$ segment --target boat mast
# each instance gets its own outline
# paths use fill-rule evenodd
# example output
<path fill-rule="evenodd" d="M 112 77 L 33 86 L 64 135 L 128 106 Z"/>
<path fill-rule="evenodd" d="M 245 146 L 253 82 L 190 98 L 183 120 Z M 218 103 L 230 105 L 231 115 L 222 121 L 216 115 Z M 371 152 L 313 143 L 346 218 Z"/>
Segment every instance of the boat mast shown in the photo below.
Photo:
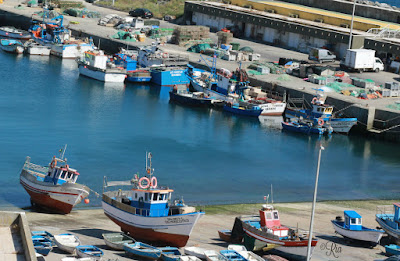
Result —
<path fill-rule="evenodd" d="M 320 146 L 318 159 L 317 168 L 315 182 L 314 194 L 313 198 L 312 211 L 310 223 L 309 236 L 308 240 L 307 255 L 307 259 L 305 260 L 309 261 L 311 258 L 311 244 L 312 240 L 313 226 L 315 210 L 316 201 L 317 193 L 318 182 L 320 166 L 321 154 L 322 150 L 324 150 L 324 148 L 321 144 Z"/>
<path fill-rule="evenodd" d="M 60 157 L 63 161 L 64 159 L 64 157 L 67 146 L 67 144 L 65 144 L 64 149 L 61 149 L 60 153 Z"/>

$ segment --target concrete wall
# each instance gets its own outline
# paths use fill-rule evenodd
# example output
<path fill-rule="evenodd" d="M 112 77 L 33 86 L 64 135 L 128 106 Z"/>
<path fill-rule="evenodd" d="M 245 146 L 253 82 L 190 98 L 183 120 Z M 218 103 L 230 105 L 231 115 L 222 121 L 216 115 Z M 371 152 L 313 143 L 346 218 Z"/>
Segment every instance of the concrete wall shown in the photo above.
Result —
<path fill-rule="evenodd" d="M 376 19 L 378 20 L 392 22 L 396 23 L 400 23 L 400 11 L 394 10 L 378 7 L 361 4 L 356 4 L 355 15 L 359 16 Z M 313 7 L 319 8 L 327 10 L 339 12 L 352 15 L 353 3 L 348 1 L 334 0 L 281 0 L 281 1 L 303 5 Z"/>

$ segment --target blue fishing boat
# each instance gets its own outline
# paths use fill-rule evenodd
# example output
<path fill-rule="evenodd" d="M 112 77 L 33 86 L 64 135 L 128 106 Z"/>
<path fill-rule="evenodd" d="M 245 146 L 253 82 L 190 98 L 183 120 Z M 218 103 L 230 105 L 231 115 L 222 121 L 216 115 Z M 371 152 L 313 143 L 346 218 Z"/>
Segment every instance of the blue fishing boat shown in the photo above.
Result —
<path fill-rule="evenodd" d="M 95 246 L 91 245 L 81 245 L 76 247 L 76 252 L 78 256 L 84 258 L 88 257 L 96 260 L 100 260 L 100 258 L 104 255 L 103 251 L 99 248 Z"/>
<path fill-rule="evenodd" d="M 346 238 L 369 243 L 372 245 L 377 245 L 385 232 L 385 231 L 381 230 L 373 229 L 362 226 L 362 217 L 356 211 L 352 210 L 345 210 L 344 213 L 344 222 L 341 216 L 335 218 L 337 219 L 331 221 L 335 230 L 335 232 L 341 235 Z"/>
<path fill-rule="evenodd" d="M 385 245 L 385 250 L 387 255 L 400 255 L 400 247 L 399 245 L 391 244 L 389 245 Z"/>
<path fill-rule="evenodd" d="M 393 205 L 394 209 L 393 213 L 392 211 L 388 211 L 387 206 L 383 206 L 377 207 L 377 209 L 376 220 L 385 232 L 391 236 L 397 239 L 400 239 L 400 203 L 394 203 Z"/>
<path fill-rule="evenodd" d="M 357 124 L 357 118 L 338 118 L 334 116 L 333 111 L 333 106 L 325 104 L 325 101 L 321 93 L 317 93 L 313 99 L 311 103 L 311 109 L 300 109 L 291 107 L 287 107 L 284 115 L 288 118 L 301 118 L 309 120 L 322 119 L 325 127 L 332 127 L 334 132 L 347 134 L 353 126 Z"/>
<path fill-rule="evenodd" d="M 174 88 L 174 89 L 170 91 L 169 96 L 170 94 L 170 100 L 180 104 L 197 107 L 211 106 L 214 102 L 218 102 L 218 100 L 209 97 L 202 92 L 189 92 L 185 90 L 178 90 Z"/>
<path fill-rule="evenodd" d="M 321 135 L 325 133 L 324 127 L 320 126 L 315 126 L 317 125 L 310 123 L 312 122 L 305 122 L 301 120 L 296 120 L 298 121 L 286 122 L 281 122 L 283 130 L 301 133 L 310 134 L 316 134 Z"/>
<path fill-rule="evenodd" d="M 227 249 L 228 250 L 221 250 L 220 252 L 223 256 L 229 260 L 234 261 L 247 261 L 247 259 L 245 258 L 236 251 L 235 250 L 231 250 Z"/>
<path fill-rule="evenodd" d="M 124 50 L 124 52 L 117 53 L 114 57 L 114 63 L 118 66 L 123 68 L 126 69 L 127 73 L 127 81 L 132 82 L 141 83 L 146 82 L 150 82 L 151 78 L 151 74 L 149 70 L 147 69 L 138 69 L 137 66 L 136 55 L 134 56 L 127 54 Z"/>
<path fill-rule="evenodd" d="M 10 53 L 22 54 L 24 50 L 24 47 L 21 41 L 12 39 L 1 39 L 0 42 L 0 46 L 3 51 Z"/>
<path fill-rule="evenodd" d="M 32 236 L 32 239 L 34 247 L 36 252 L 42 255 L 47 256 L 49 253 L 53 248 L 53 242 L 47 238 L 42 236 Z"/>
<path fill-rule="evenodd" d="M 231 113 L 243 116 L 247 116 L 256 117 L 260 116 L 263 110 L 258 106 L 252 104 L 241 102 L 239 103 L 227 103 L 223 106 L 223 110 Z"/>
<path fill-rule="evenodd" d="M 162 248 L 158 248 L 162 251 L 161 256 L 161 260 L 166 261 L 179 261 L 181 256 L 182 256 L 178 248 L 174 247 L 160 247 Z"/>
<path fill-rule="evenodd" d="M 158 248 L 141 242 L 136 242 L 132 244 L 125 243 L 124 245 L 124 249 L 126 253 L 135 255 L 136 256 L 149 259 L 153 259 L 155 260 L 160 258 L 161 256 L 162 251 Z"/>
<path fill-rule="evenodd" d="M 53 234 L 52 234 L 47 231 L 31 231 L 31 235 L 34 236 L 41 236 L 47 238 L 50 242 L 51 240 L 52 246 L 55 246 L 54 239 L 54 238 Z"/>

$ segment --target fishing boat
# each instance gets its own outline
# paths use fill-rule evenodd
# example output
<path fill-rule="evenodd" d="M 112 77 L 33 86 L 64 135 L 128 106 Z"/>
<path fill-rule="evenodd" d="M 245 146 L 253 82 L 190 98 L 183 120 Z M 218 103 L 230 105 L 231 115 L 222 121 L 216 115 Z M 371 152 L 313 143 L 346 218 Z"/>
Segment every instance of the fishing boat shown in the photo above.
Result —
<path fill-rule="evenodd" d="M 227 249 L 228 250 L 221 250 L 220 252 L 227 260 L 238 261 L 249 261 L 246 259 L 242 256 L 236 251 L 235 250 L 231 250 Z"/>
<path fill-rule="evenodd" d="M 186 90 L 179 90 L 174 88 L 169 92 L 170 100 L 180 104 L 197 107 L 205 107 L 210 106 L 215 103 L 219 102 L 219 100 L 214 99 L 210 98 L 202 92 L 189 92 Z"/>
<path fill-rule="evenodd" d="M 339 133 L 347 134 L 353 126 L 357 124 L 357 118 L 337 118 L 333 113 L 333 106 L 325 104 L 325 100 L 322 93 L 317 93 L 313 99 L 311 103 L 311 109 L 300 109 L 293 107 L 287 107 L 285 113 L 286 118 L 301 118 L 313 121 L 316 119 L 323 119 L 325 127 L 332 127 L 334 132 Z"/>
<path fill-rule="evenodd" d="M 81 244 L 79 238 L 75 235 L 69 233 L 65 233 L 63 234 L 55 235 L 54 238 L 54 240 L 59 249 L 60 249 L 68 253 L 73 254 L 75 251 L 77 246 L 78 246 Z"/>
<path fill-rule="evenodd" d="M 124 233 L 120 233 L 106 233 L 102 234 L 104 240 L 106 245 L 113 249 L 118 250 L 124 250 L 124 244 L 126 243 L 131 244 L 135 242 L 135 240 L 129 236 Z"/>
<path fill-rule="evenodd" d="M 222 229 L 224 230 L 219 230 L 218 232 L 220 239 L 227 242 L 231 242 L 231 237 L 232 231 L 228 229 Z"/>
<path fill-rule="evenodd" d="M 377 209 L 376 220 L 378 223 L 387 234 L 397 239 L 400 239 L 400 203 L 395 203 L 394 202 L 392 211 L 388 210 L 388 206 L 378 206 Z"/>
<path fill-rule="evenodd" d="M 193 256 L 189 256 L 185 255 L 186 256 L 181 256 L 180 259 L 180 261 L 200 261 L 202 260 L 197 257 Z"/>
<path fill-rule="evenodd" d="M 48 240 L 46 241 L 50 241 L 52 246 L 55 246 L 54 240 L 54 236 L 50 233 L 47 231 L 31 231 L 31 235 L 34 236 L 39 236 L 44 237 Z"/>
<path fill-rule="evenodd" d="M 0 211 L 0 260 L 18 260 L 35 261 L 37 260 L 35 250 L 30 233 L 29 224 L 25 212 L 16 212 Z"/>
<path fill-rule="evenodd" d="M 250 103 L 241 102 L 239 103 L 227 103 L 223 106 L 223 110 L 231 113 L 243 116 L 246 116 L 257 117 L 261 115 L 262 109 L 258 106 L 250 104 Z"/>
<path fill-rule="evenodd" d="M 161 260 L 166 261 L 179 261 L 181 256 L 182 256 L 178 248 L 174 247 L 161 247 L 160 250 L 162 251 L 161 256 Z"/>
<path fill-rule="evenodd" d="M 185 247 L 184 250 L 185 255 L 194 256 L 195 256 L 201 259 L 205 259 L 205 253 L 206 249 L 199 247 L 191 246 L 193 247 Z"/>
<path fill-rule="evenodd" d="M 165 52 L 159 48 L 158 44 L 152 44 L 151 46 L 147 46 L 143 47 L 139 50 L 137 59 L 139 67 L 146 68 L 150 68 L 151 78 L 151 82 L 157 85 L 162 86 L 166 86 L 173 87 L 174 85 L 181 86 L 187 86 L 190 82 L 187 76 L 186 71 L 189 58 L 187 55 L 174 54 Z"/>
<path fill-rule="evenodd" d="M 24 50 L 24 48 L 22 42 L 18 40 L 10 39 L 1 39 L 0 42 L 0 46 L 2 50 L 9 53 L 22 54 Z"/>
<path fill-rule="evenodd" d="M 307 134 L 316 134 L 320 135 L 325 134 L 330 134 L 334 131 L 333 130 L 332 128 L 325 128 L 323 125 L 323 121 L 319 121 L 317 124 L 310 121 L 305 121 L 301 119 L 297 119 L 290 122 L 282 122 L 282 129 L 287 131 L 296 132 Z"/>
<path fill-rule="evenodd" d="M 47 238 L 43 236 L 32 236 L 32 239 L 34 246 L 36 252 L 41 254 L 45 256 L 47 256 L 49 253 L 53 248 L 53 242 Z"/>
<path fill-rule="evenodd" d="M 124 245 L 124 249 L 126 253 L 131 254 L 138 257 L 149 259 L 153 259 L 155 260 L 160 258 L 161 256 L 161 252 L 162 252 L 159 248 L 140 242 L 136 242 L 132 244 L 125 243 Z"/>
<path fill-rule="evenodd" d="M 37 21 L 33 21 L 29 31 L 33 40 L 42 45 L 49 46 L 51 49 L 51 54 L 57 56 L 61 58 L 75 58 L 80 56 L 83 52 L 93 50 L 95 49 L 93 42 L 89 40 L 84 40 L 76 39 L 71 36 L 71 31 L 63 25 L 63 17 L 62 15 L 49 19 L 49 10 L 43 10 L 43 19 L 41 22 Z"/>
<path fill-rule="evenodd" d="M 103 255 L 104 255 L 103 251 L 99 248 L 95 246 L 91 245 L 80 245 L 76 247 L 76 254 L 80 257 L 88 257 L 93 259 L 94 260 L 100 260 Z"/>
<path fill-rule="evenodd" d="M 214 250 L 206 250 L 204 253 L 205 256 L 207 261 L 228 261 L 228 259 L 218 252 Z"/>
<path fill-rule="evenodd" d="M 126 70 L 122 68 L 114 66 L 116 65 L 108 60 L 108 56 L 104 54 L 104 52 L 100 50 L 94 50 L 92 51 L 85 51 L 82 56 L 77 59 L 78 67 L 80 74 L 100 81 L 106 82 L 123 83 L 126 77 Z"/>
<path fill-rule="evenodd" d="M 395 244 L 391 244 L 389 245 L 385 245 L 385 251 L 387 255 L 400 255 L 400 246 Z"/>
<path fill-rule="evenodd" d="M 59 159 L 54 156 L 49 166 L 42 166 L 34 164 L 30 162 L 30 157 L 27 157 L 20 175 L 20 182 L 31 198 L 31 205 L 38 206 L 44 208 L 52 212 L 67 214 L 71 212 L 72 208 L 78 204 L 89 195 L 89 188 L 76 182 L 80 174 L 74 169 L 70 168 L 64 156 L 66 147 L 65 147 Z"/>
<path fill-rule="evenodd" d="M 26 40 L 30 39 L 31 37 L 29 33 L 29 32 L 19 29 L 16 28 L 12 26 L 1 26 L 0 29 L 0 37 L 13 38 L 13 39 Z"/>
<path fill-rule="evenodd" d="M 335 232 L 343 236 L 343 237 L 351 239 L 369 243 L 373 245 L 377 245 L 385 232 L 386 231 L 380 230 L 372 229 L 362 226 L 362 217 L 356 211 L 352 210 L 345 210 L 344 213 L 344 222 L 342 217 L 338 216 L 335 220 L 331 220 Z"/>
<path fill-rule="evenodd" d="M 109 182 L 104 177 L 103 196 L 102 205 L 105 215 L 122 228 L 122 231 L 134 236 L 135 239 L 151 242 L 157 242 L 169 246 L 184 247 L 187 242 L 195 224 L 205 212 L 196 212 L 196 208 L 185 205 L 183 200 L 170 202 L 173 190 L 167 187 L 158 186 L 157 178 L 154 175 L 154 170 L 151 165 L 152 156 L 151 153 L 146 153 L 146 175 L 142 177 L 135 175 L 134 180 Z M 120 189 L 112 191 L 105 191 L 106 188 L 111 186 L 130 186 L 132 189 L 124 190 Z"/>
<path fill-rule="evenodd" d="M 187 72 L 192 87 L 196 91 L 205 93 L 209 96 L 231 103 L 236 103 L 240 102 L 252 104 L 259 107 L 261 111 L 260 115 L 267 116 L 278 116 L 282 115 L 286 107 L 286 103 L 271 98 L 267 98 L 267 94 L 259 88 L 249 86 L 249 79 L 245 70 L 239 68 L 233 72 L 226 69 L 221 69 L 218 73 L 215 67 L 216 63 L 214 57 L 212 67 L 210 68 L 211 72 L 195 68 L 189 64 Z"/>
<path fill-rule="evenodd" d="M 51 48 L 48 46 L 42 45 L 32 40 L 31 41 L 27 41 L 24 45 L 25 51 L 27 54 L 34 55 L 49 56 Z"/>
<path fill-rule="evenodd" d="M 128 71 L 127 74 L 127 81 L 137 83 L 150 82 L 152 77 L 151 74 L 150 70 L 141 69 L 139 70 Z"/>
<path fill-rule="evenodd" d="M 308 233 L 300 233 L 295 230 L 285 226 L 281 225 L 278 210 L 276 210 L 270 205 L 263 205 L 259 211 L 259 215 L 251 215 L 241 216 L 237 218 L 241 223 L 242 229 L 247 236 L 253 240 L 254 240 L 252 244 L 264 244 L 270 246 L 275 251 L 288 255 L 292 255 L 297 258 L 303 258 L 307 256 L 308 237 Z M 311 253 L 317 244 L 318 240 L 313 238 L 311 242 Z M 238 229 L 234 227 L 233 230 Z"/>
<path fill-rule="evenodd" d="M 139 69 L 137 67 L 137 54 L 128 52 L 127 50 L 121 49 L 122 50 L 118 53 L 114 55 L 114 62 L 116 66 L 121 67 L 125 69 L 127 73 L 127 78 L 125 79 L 129 82 L 140 83 L 146 82 L 150 82 L 151 78 L 151 74 L 149 69 L 143 69 L 145 68 Z"/>

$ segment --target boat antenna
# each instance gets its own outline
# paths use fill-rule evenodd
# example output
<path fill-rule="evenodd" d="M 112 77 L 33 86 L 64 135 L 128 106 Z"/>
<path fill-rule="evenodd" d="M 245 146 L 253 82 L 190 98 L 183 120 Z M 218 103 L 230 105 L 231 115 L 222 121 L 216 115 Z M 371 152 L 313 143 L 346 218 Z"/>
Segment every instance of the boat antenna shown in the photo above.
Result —
<path fill-rule="evenodd" d="M 266 205 L 268 205 L 269 194 L 266 196 L 264 196 L 264 200 L 266 201 Z"/>
<path fill-rule="evenodd" d="M 271 183 L 271 200 L 272 204 L 274 204 L 273 197 L 273 186 Z"/>
<path fill-rule="evenodd" d="M 152 168 L 152 161 L 151 163 L 152 156 L 151 152 L 146 153 L 146 172 L 150 177 L 149 176 L 150 180 L 152 175 L 153 175 L 153 171 L 154 171 Z"/>
<path fill-rule="evenodd" d="M 67 144 L 65 144 L 64 149 L 60 149 L 59 153 L 60 151 L 60 159 L 64 160 L 64 157 L 67 146 Z"/>

